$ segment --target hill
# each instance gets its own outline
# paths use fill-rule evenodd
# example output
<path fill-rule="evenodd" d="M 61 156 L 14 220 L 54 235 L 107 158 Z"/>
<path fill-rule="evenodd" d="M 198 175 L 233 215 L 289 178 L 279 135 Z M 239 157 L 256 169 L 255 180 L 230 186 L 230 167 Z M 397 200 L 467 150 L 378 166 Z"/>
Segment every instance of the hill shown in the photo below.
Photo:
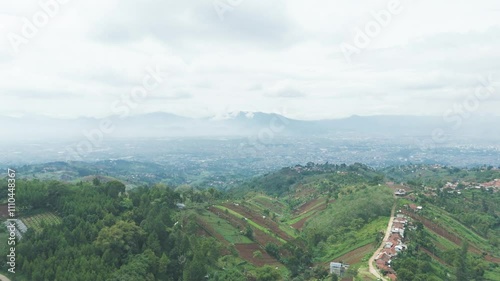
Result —
<path fill-rule="evenodd" d="M 18 180 L 18 199 L 24 205 L 19 217 L 29 228 L 18 245 L 20 273 L 13 276 L 13 280 L 120 280 L 126 276 L 133 276 L 138 280 L 159 280 L 167 278 L 186 280 L 226 280 L 324 280 L 328 275 L 328 265 L 333 261 L 350 265 L 344 276 L 346 280 L 376 280 L 368 269 L 368 261 L 380 245 L 384 246 L 383 238 L 393 208 L 408 221 L 401 239 L 405 249 L 392 257 L 390 271 L 382 268 L 382 273 L 405 280 L 454 280 L 467 276 L 468 280 L 498 280 L 500 259 L 498 209 L 500 198 L 496 188 L 486 185 L 500 173 L 492 168 L 465 169 L 431 166 L 398 166 L 379 171 L 362 164 L 342 165 L 309 163 L 280 169 L 252 179 L 228 191 L 184 185 L 169 188 L 161 184 L 148 184 L 128 189 L 114 178 L 101 176 L 95 181 L 93 176 L 73 183 L 41 180 Z M 445 184 L 441 188 L 419 183 L 420 176 L 428 184 Z M 120 169 L 126 169 L 130 163 L 117 164 Z M 460 183 L 464 185 L 454 189 L 446 186 Z M 53 258 L 43 259 L 49 253 L 55 253 Z M 456 181 L 449 182 L 450 170 Z M 64 267 L 53 261 L 64 260 Z M 61 163 L 53 163 L 55 167 L 66 166 Z M 402 194 L 395 197 L 395 190 Z M 80 277 L 73 277 L 77 270 Z"/>

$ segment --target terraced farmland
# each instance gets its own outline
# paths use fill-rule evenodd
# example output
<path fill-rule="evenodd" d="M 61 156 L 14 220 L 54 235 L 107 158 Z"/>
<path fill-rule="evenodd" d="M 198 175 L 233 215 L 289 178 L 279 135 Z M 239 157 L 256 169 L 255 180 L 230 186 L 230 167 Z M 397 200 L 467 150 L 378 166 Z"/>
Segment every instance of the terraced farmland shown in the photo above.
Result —
<path fill-rule="evenodd" d="M 227 221 L 210 212 L 203 211 L 199 217 L 198 224 L 207 232 L 222 242 L 226 241 L 232 244 L 241 243 L 241 244 L 250 243 L 254 243 L 250 239 L 245 236 L 240 232 L 242 228 L 238 229 L 234 227 Z"/>
<path fill-rule="evenodd" d="M 40 232 L 43 228 L 43 227 L 48 226 L 60 224 L 62 222 L 61 218 L 54 214 L 50 212 L 39 214 L 36 215 L 23 218 L 20 220 L 29 228 L 27 229 L 32 229 L 36 232 Z"/>

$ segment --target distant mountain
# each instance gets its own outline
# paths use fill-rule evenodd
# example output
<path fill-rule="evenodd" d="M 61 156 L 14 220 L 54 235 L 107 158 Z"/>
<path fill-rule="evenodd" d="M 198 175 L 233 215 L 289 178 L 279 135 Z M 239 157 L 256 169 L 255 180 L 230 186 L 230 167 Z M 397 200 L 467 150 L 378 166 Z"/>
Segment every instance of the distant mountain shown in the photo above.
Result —
<path fill-rule="evenodd" d="M 500 121 L 500 117 L 494 117 L 454 118 L 447 121 L 441 117 L 401 116 L 354 116 L 342 119 L 307 121 L 291 119 L 274 113 L 250 112 L 239 112 L 220 118 L 193 118 L 183 117 L 172 114 L 159 112 L 140 115 L 122 117 L 118 116 L 113 116 L 106 118 L 88 118 L 62 119 L 39 116 L 27 116 L 19 118 L 9 117 L 0 117 L 0 123 L 4 132 L 8 132 L 10 140 L 59 140 L 80 137 L 84 134 L 92 134 L 99 130 L 106 131 L 109 126 L 113 127 L 112 133 L 108 133 L 112 138 L 152 138 L 175 137 L 236 137 L 256 135 L 290 136 L 301 137 L 319 136 L 350 137 L 385 137 L 389 138 L 419 136 L 431 136 L 437 132 L 454 137 L 496 140 L 500 139 L 500 132 L 497 128 Z"/>

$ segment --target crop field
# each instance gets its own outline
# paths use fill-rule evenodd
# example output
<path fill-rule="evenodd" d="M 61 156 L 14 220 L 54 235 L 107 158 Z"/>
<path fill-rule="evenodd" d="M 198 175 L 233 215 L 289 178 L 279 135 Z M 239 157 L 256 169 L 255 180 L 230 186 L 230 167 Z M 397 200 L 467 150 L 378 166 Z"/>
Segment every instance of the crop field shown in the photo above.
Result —
<path fill-rule="evenodd" d="M 235 244 L 235 247 L 239 254 L 242 258 L 257 266 L 270 265 L 278 265 L 280 264 L 277 260 L 272 257 L 263 249 L 256 243 L 250 244 Z M 256 252 L 260 252 L 260 255 L 255 255 Z"/>
<path fill-rule="evenodd" d="M 225 220 L 219 217 L 212 213 L 204 211 L 199 217 L 202 221 L 208 224 L 207 231 L 211 233 L 216 232 L 222 236 L 224 240 L 228 241 L 230 243 L 234 244 L 238 243 L 242 244 L 247 243 L 254 243 L 250 239 L 245 236 L 237 229 Z"/>
<path fill-rule="evenodd" d="M 260 195 L 251 199 L 251 203 L 252 202 L 264 209 L 268 209 L 273 212 L 277 213 L 281 213 L 285 208 L 285 206 L 280 202 L 279 201 L 266 196 Z"/>
<path fill-rule="evenodd" d="M 227 204 L 224 207 L 216 206 L 223 210 L 227 209 L 229 213 L 230 213 L 238 217 L 246 219 L 249 224 L 254 227 L 266 233 L 273 235 L 277 235 L 277 239 L 284 243 L 288 240 L 293 239 L 287 233 L 280 229 L 278 225 L 273 221 L 269 218 L 265 219 L 259 214 L 255 214 L 250 210 L 244 207 Z"/>
<path fill-rule="evenodd" d="M 287 242 L 280 238 L 269 230 L 261 226 L 250 220 L 245 221 L 243 216 L 232 210 L 221 206 L 215 206 L 208 209 L 213 213 L 216 214 L 222 218 L 227 221 L 234 227 L 242 229 L 245 229 L 245 224 L 247 223 L 253 228 L 254 234 L 254 240 L 261 245 L 265 245 L 270 242 L 277 244 L 282 244 Z M 227 210 L 227 213 L 224 211 Z"/>
<path fill-rule="evenodd" d="M 439 208 L 428 205 L 427 208 L 428 216 L 434 220 L 441 222 L 440 225 L 444 225 L 449 226 L 452 233 L 458 233 L 461 237 L 465 237 L 467 240 L 480 248 L 485 249 L 485 250 L 489 248 L 487 240 L 465 226 L 461 223 L 450 216 L 443 211 L 439 210 Z M 446 224 L 441 223 L 446 221 Z"/>
<path fill-rule="evenodd" d="M 62 222 L 61 218 L 54 214 L 50 212 L 39 214 L 33 216 L 22 218 L 21 220 L 28 228 L 29 229 L 31 228 L 35 230 L 35 232 L 40 232 L 43 228 L 45 226 L 56 225 L 61 223 Z"/>
<path fill-rule="evenodd" d="M 370 243 L 358 248 L 343 255 L 336 259 L 336 260 L 349 264 L 355 264 L 361 262 L 367 255 L 372 254 L 375 250 L 373 243 Z"/>
<path fill-rule="evenodd" d="M 317 261 L 328 261 L 335 260 L 343 256 L 349 255 L 349 253 L 354 252 L 360 248 L 365 247 L 369 247 L 366 245 L 370 245 L 374 242 L 378 232 L 385 229 L 387 225 L 389 218 L 387 217 L 382 217 L 366 225 L 362 228 L 353 236 L 333 245 L 331 245 L 330 250 L 320 259 Z M 356 261 L 356 258 L 353 259 Z"/>
<path fill-rule="evenodd" d="M 483 238 L 474 233 L 461 224 L 450 217 L 443 214 L 438 215 L 437 213 L 433 213 L 442 218 L 447 218 L 446 222 L 456 222 L 449 224 L 453 225 L 449 228 L 442 227 L 443 223 L 439 224 L 428 219 L 424 217 L 418 215 L 412 212 L 404 212 L 404 213 L 417 220 L 421 221 L 426 228 L 433 233 L 444 238 L 450 242 L 454 243 L 458 246 L 460 246 L 462 242 L 462 238 L 461 238 L 454 233 L 455 229 L 459 229 L 464 232 L 460 232 L 461 234 L 468 233 L 473 237 L 477 237 L 473 241 L 479 241 Z M 466 237 L 470 244 L 469 247 L 469 251 L 475 254 L 481 255 L 483 252 L 487 251 L 485 248 L 479 249 L 475 243 L 470 240 L 470 236 L 460 236 L 462 237 Z M 488 254 L 484 256 L 485 260 L 496 263 L 500 263 L 500 258 Z M 478 245 L 483 245 L 482 242 Z"/>

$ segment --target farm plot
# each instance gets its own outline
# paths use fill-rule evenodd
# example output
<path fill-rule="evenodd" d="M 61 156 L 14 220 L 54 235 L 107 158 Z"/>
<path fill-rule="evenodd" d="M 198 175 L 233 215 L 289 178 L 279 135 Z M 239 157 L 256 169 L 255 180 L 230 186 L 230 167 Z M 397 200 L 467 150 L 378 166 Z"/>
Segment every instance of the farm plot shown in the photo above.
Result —
<path fill-rule="evenodd" d="M 410 211 L 402 210 L 403 213 L 414 219 L 419 221 L 431 232 L 446 239 L 451 242 L 459 246 L 462 244 L 462 238 L 461 238 L 447 229 L 446 229 L 434 222 L 422 216 L 416 214 Z M 481 255 L 484 251 L 479 249 L 475 244 L 469 244 L 469 251 L 475 254 Z M 500 258 L 492 256 L 489 252 L 488 254 L 484 256 L 485 260 L 495 263 L 500 263 Z M 463 232 L 472 232 L 467 229 Z"/>
<path fill-rule="evenodd" d="M 198 224 L 204 228 L 207 231 L 213 235 L 219 240 L 221 238 L 226 241 L 233 244 L 238 243 L 253 243 L 250 239 L 243 235 L 238 229 L 234 227 L 227 221 L 210 212 L 203 212 L 199 217 Z"/>
<path fill-rule="evenodd" d="M 293 228 L 298 230 L 302 229 L 306 222 L 315 214 L 320 211 L 325 210 L 327 206 L 324 198 L 318 198 L 305 203 L 298 208 L 295 212 L 297 216 L 293 219 L 288 222 Z"/>
<path fill-rule="evenodd" d="M 44 228 L 42 227 L 60 224 L 62 222 L 61 218 L 54 214 L 50 212 L 46 212 L 48 213 L 44 213 L 24 218 L 20 220 L 26 225 L 28 229 L 32 228 L 35 232 L 39 232 Z"/>
<path fill-rule="evenodd" d="M 312 211 L 316 209 L 318 209 L 322 207 L 326 207 L 326 199 L 320 197 L 305 203 L 299 207 L 298 208 L 295 212 L 296 214 L 300 215 L 311 212 Z"/>
<path fill-rule="evenodd" d="M 260 195 L 253 198 L 250 201 L 261 207 L 261 208 L 270 210 L 271 212 L 278 213 L 278 214 L 282 213 L 285 208 L 285 207 L 282 203 L 277 200 L 264 196 Z"/>
<path fill-rule="evenodd" d="M 286 232 L 282 229 L 280 227 L 277 223 L 273 221 L 269 218 L 265 218 L 259 214 L 256 213 L 250 209 L 244 206 L 231 204 L 226 204 L 223 206 L 258 224 L 262 229 L 260 230 L 269 229 L 273 233 L 277 235 L 282 239 L 286 241 L 290 241 L 294 239 L 294 238 L 291 234 Z"/>
<path fill-rule="evenodd" d="M 245 229 L 247 223 L 252 226 L 254 239 L 252 239 L 261 245 L 265 245 L 270 242 L 274 243 L 279 245 L 286 242 L 278 237 L 273 235 L 270 231 L 262 227 L 251 221 L 244 221 L 242 216 L 229 209 L 227 213 L 225 212 L 226 208 L 218 206 L 219 207 L 210 207 L 209 210 L 210 211 L 228 222 L 234 227 L 241 230 Z"/>
<path fill-rule="evenodd" d="M 372 243 L 371 243 L 364 246 L 358 248 L 343 255 L 336 259 L 338 260 L 348 264 L 355 264 L 361 262 L 364 257 L 374 252 L 375 248 Z"/>
<path fill-rule="evenodd" d="M 256 242 L 251 244 L 235 244 L 235 247 L 239 254 L 242 258 L 248 261 L 256 266 L 271 265 L 278 265 L 280 264 L 277 260 L 272 257 L 263 249 Z"/>

